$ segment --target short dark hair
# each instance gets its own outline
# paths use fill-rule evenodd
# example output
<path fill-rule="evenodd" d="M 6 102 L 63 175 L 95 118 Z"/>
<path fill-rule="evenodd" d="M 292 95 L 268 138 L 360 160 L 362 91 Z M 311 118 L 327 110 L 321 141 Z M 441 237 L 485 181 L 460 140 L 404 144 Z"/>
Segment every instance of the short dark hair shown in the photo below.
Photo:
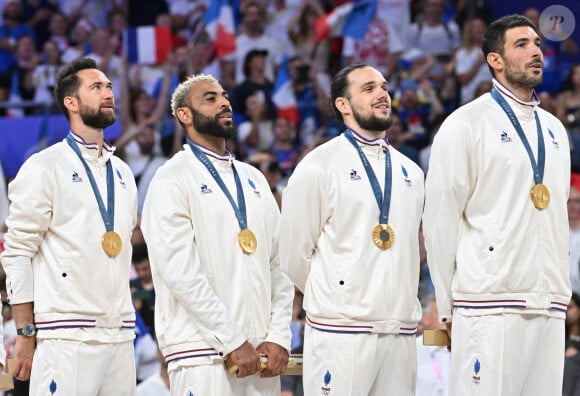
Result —
<path fill-rule="evenodd" d="M 58 75 L 54 91 L 55 100 L 59 108 L 68 120 L 70 116 L 68 110 L 64 105 L 64 98 L 67 96 L 73 96 L 78 97 L 78 91 L 80 84 L 80 80 L 77 74 L 79 71 L 87 69 L 97 69 L 97 65 L 94 59 L 88 58 L 79 58 L 65 65 Z"/>
<path fill-rule="evenodd" d="M 133 246 L 132 259 L 132 263 L 138 263 L 147 259 L 148 259 L 148 251 L 146 243 L 142 242 L 141 243 L 137 243 Z"/>
<path fill-rule="evenodd" d="M 527 26 L 532 28 L 539 35 L 536 25 L 528 18 L 522 15 L 516 14 L 512 14 L 500 18 L 490 24 L 484 35 L 482 42 L 482 49 L 484 57 L 487 59 L 487 55 L 492 52 L 497 53 L 503 56 L 504 54 L 505 36 L 505 32 L 509 29 L 517 27 Z M 493 76 L 495 76 L 494 70 L 490 66 L 490 70 Z"/>
<path fill-rule="evenodd" d="M 336 120 L 342 123 L 343 119 L 342 113 L 337 109 L 335 104 L 335 100 L 340 97 L 344 97 L 349 98 L 348 91 L 350 84 L 348 77 L 354 70 L 360 69 L 369 66 L 366 64 L 353 64 L 355 65 L 350 65 L 342 69 L 337 73 L 333 79 L 331 84 L 330 101 L 330 105 L 333 113 Z"/>

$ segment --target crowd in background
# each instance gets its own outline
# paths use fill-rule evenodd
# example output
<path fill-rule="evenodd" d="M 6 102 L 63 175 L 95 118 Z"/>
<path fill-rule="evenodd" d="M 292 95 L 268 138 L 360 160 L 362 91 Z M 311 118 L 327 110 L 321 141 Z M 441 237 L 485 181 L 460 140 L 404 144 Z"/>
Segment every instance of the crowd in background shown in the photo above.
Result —
<path fill-rule="evenodd" d="M 0 116 L 15 118 L 57 112 L 52 92 L 58 70 L 66 63 L 78 57 L 92 57 L 113 83 L 122 133 L 112 142 L 134 173 L 138 185 L 140 213 L 150 180 L 158 167 L 182 147 L 186 136 L 169 112 L 169 99 L 175 87 L 189 74 L 212 73 L 229 93 L 238 129 L 237 138 L 227 144 L 237 157 L 257 167 L 265 174 L 279 203 L 287 179 L 300 159 L 313 148 L 340 133 L 342 127 L 332 119 L 328 103 L 331 76 L 344 65 L 365 62 L 379 69 L 387 78 L 392 99 L 393 123 L 387 132 L 390 144 L 419 164 L 427 173 L 431 140 L 448 113 L 491 89 L 492 78 L 481 51 L 481 41 L 492 12 L 481 1 L 479 7 L 462 0 L 378 0 L 377 9 L 362 41 L 346 37 L 316 38 L 316 20 L 347 0 L 235 0 L 232 4 L 237 27 L 235 52 L 221 58 L 204 27 L 203 17 L 212 0 L 0 0 L 0 104 Z M 580 172 L 580 64 L 567 64 L 564 56 L 578 53 L 577 43 L 570 39 L 559 42 L 544 40 L 544 81 L 537 90 L 543 107 L 557 116 L 568 129 L 571 143 L 573 172 Z M 158 384 L 167 378 L 155 344 L 153 313 L 155 295 L 143 237 L 135 230 L 133 261 L 135 273 L 131 286 L 138 315 L 136 349 L 139 382 L 155 377 Z M 571 253 L 571 276 L 574 296 L 568 309 L 565 395 L 580 395 L 579 375 L 580 317 L 578 312 L 580 288 L 580 183 L 572 186 L 569 204 Z M 173 34 L 171 53 L 163 64 L 130 63 L 122 50 L 122 33 L 128 26 L 169 26 Z M 418 377 L 425 377 L 425 388 L 446 390 L 444 374 L 433 374 L 433 356 L 443 373 L 448 365 L 447 351 L 419 349 L 426 360 L 419 359 Z M 297 119 L 280 114 L 273 100 L 276 76 L 282 67 L 287 69 L 297 109 Z M 425 327 L 439 326 L 425 258 L 423 254 L 419 295 L 423 303 Z M 300 352 L 303 321 L 299 292 L 292 323 L 293 350 Z M 283 378 L 283 395 L 300 395 L 299 378 Z M 8 354 L 16 332 L 10 328 L 9 307 L 4 303 L 5 337 Z M 0 179 L 0 225 L 7 216 L 6 181 Z M 522 8 L 521 12 L 538 24 L 541 9 Z"/>

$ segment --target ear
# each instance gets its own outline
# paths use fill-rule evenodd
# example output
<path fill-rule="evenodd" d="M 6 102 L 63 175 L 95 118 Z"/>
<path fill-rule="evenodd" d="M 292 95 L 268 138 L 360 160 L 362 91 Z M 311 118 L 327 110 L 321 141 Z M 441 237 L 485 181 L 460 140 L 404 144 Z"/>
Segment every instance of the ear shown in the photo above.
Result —
<path fill-rule="evenodd" d="M 335 100 L 335 105 L 338 110 L 343 114 L 347 114 L 351 112 L 351 109 L 349 101 L 344 97 L 337 97 Z"/>
<path fill-rule="evenodd" d="M 63 100 L 65 108 L 70 112 L 68 113 L 74 113 L 78 112 L 78 99 L 72 96 L 66 96 Z"/>
<path fill-rule="evenodd" d="M 184 125 L 188 125 L 192 124 L 192 114 L 190 110 L 190 109 L 183 107 L 179 107 L 176 112 L 176 116 L 180 122 Z"/>
<path fill-rule="evenodd" d="M 488 53 L 488 54 L 486 59 L 489 66 L 497 72 L 502 72 L 504 69 L 504 62 L 503 57 L 498 53 L 492 52 Z"/>

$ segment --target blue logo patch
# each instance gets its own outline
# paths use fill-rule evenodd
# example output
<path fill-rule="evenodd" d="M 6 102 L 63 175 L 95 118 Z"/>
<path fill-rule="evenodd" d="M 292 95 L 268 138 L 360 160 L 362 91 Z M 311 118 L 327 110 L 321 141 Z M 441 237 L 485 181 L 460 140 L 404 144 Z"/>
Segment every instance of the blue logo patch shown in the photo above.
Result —
<path fill-rule="evenodd" d="M 50 394 L 53 395 L 55 394 L 57 389 L 57 385 L 53 378 L 49 386 L 49 388 Z"/>
<path fill-rule="evenodd" d="M 330 372 L 327 370 L 323 378 L 323 384 L 324 384 L 321 388 L 321 395 L 324 396 L 330 396 L 331 389 L 329 386 L 332 377 Z"/>
<path fill-rule="evenodd" d="M 479 359 L 476 358 L 476 359 L 473 366 L 474 370 L 474 374 L 472 378 L 473 383 L 477 385 L 480 383 L 481 378 L 479 375 L 480 370 L 481 368 L 481 364 L 479 360 Z"/>
<path fill-rule="evenodd" d="M 511 137 L 506 133 L 508 132 L 502 131 L 501 135 L 500 136 L 500 140 L 503 142 L 510 142 L 512 141 Z"/>
<path fill-rule="evenodd" d="M 125 182 L 121 173 L 117 168 L 115 168 L 116 172 L 117 175 L 120 181 L 120 183 L 122 186 L 126 186 Z"/>
<path fill-rule="evenodd" d="M 361 180 L 361 178 L 358 174 L 356 170 L 355 171 L 354 169 L 350 171 L 350 180 Z"/>
<path fill-rule="evenodd" d="M 552 131 L 548 128 L 548 133 L 550 137 L 552 140 L 552 144 L 557 148 L 559 148 L 559 144 L 555 136 Z"/>
<path fill-rule="evenodd" d="M 404 166 L 402 165 L 401 164 L 402 175 L 403 173 L 405 183 L 409 186 L 411 186 L 411 181 L 408 176 L 408 172 Z"/>
<path fill-rule="evenodd" d="M 250 186 L 253 190 L 254 194 L 255 194 L 259 197 L 261 196 L 260 192 L 255 184 L 252 180 L 248 178 L 248 182 Z"/>

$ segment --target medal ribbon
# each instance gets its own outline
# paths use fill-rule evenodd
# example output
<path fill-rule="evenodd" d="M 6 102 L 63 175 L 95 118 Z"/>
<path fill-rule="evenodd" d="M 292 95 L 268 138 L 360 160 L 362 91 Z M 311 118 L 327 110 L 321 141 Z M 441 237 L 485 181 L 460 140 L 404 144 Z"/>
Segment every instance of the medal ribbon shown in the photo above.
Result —
<path fill-rule="evenodd" d="M 346 129 L 344 133 L 347 139 L 356 149 L 362 162 L 368 177 L 380 211 L 380 217 L 379 224 L 388 224 L 388 220 L 391 197 L 392 183 L 392 170 L 390 154 L 389 150 L 386 151 L 385 170 L 385 183 L 384 194 L 382 194 L 380 185 L 376 176 L 365 154 L 355 140 L 350 129 Z"/>
<path fill-rule="evenodd" d="M 538 161 L 536 162 L 530 145 L 518 120 L 514 112 L 510 106 L 494 86 L 491 91 L 491 95 L 494 99 L 502 108 L 510 120 L 513 126 L 516 130 L 529 156 L 534 176 L 534 180 L 536 184 L 541 184 L 543 180 L 545 165 L 545 143 L 542 134 L 541 126 L 538 115 L 535 110 L 534 113 L 537 128 L 538 140 Z"/>
<path fill-rule="evenodd" d="M 218 172 L 205 153 L 203 153 L 188 137 L 187 141 L 193 153 L 208 170 L 214 179 L 226 196 L 233 208 L 241 230 L 247 229 L 247 218 L 245 201 L 242 187 L 239 175 L 233 163 L 232 164 L 232 168 L 237 191 L 237 197 L 238 203 L 237 205 Z"/>
<path fill-rule="evenodd" d="M 80 150 L 71 133 L 69 133 L 66 138 L 67 142 L 80 159 L 88 176 L 92 189 L 97 201 L 100 213 L 105 225 L 106 231 L 113 231 L 114 227 L 114 203 L 115 199 L 114 192 L 114 181 L 111 160 L 109 159 L 106 163 L 107 177 L 106 175 L 107 187 L 107 208 L 105 209 L 103 200 L 98 189 L 95 179 L 91 170 L 82 155 Z"/>

